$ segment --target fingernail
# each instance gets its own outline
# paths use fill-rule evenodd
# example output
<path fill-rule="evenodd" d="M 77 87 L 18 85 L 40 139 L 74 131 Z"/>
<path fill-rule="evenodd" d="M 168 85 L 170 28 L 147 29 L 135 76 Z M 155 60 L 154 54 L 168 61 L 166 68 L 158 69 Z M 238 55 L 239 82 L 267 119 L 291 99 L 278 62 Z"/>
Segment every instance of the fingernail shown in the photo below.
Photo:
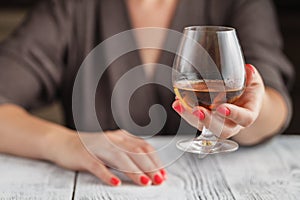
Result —
<path fill-rule="evenodd" d="M 217 108 L 217 112 L 218 112 L 223 115 L 228 116 L 230 115 L 231 111 L 226 107 L 219 107 Z"/>
<path fill-rule="evenodd" d="M 175 110 L 179 113 L 183 113 L 185 110 L 183 106 L 179 103 L 176 103 L 178 104 L 173 107 L 174 109 Z"/>
<path fill-rule="evenodd" d="M 163 182 L 163 178 L 159 175 L 157 173 L 154 177 L 154 182 L 157 184 L 161 184 Z"/>
<path fill-rule="evenodd" d="M 112 177 L 110 182 L 111 182 L 112 185 L 117 186 L 121 184 L 121 182 L 118 178 Z"/>
<path fill-rule="evenodd" d="M 200 119 L 200 120 L 204 120 L 205 119 L 205 115 L 203 111 L 199 110 L 197 110 L 193 112 L 193 115 Z"/>
<path fill-rule="evenodd" d="M 167 176 L 166 171 L 163 169 L 160 170 L 160 171 L 164 179 L 166 180 Z"/>
<path fill-rule="evenodd" d="M 247 67 L 249 67 L 247 68 L 251 70 L 252 74 L 255 74 L 255 70 L 253 66 L 250 64 L 246 64 Z"/>
<path fill-rule="evenodd" d="M 151 180 L 146 176 L 142 175 L 140 178 L 140 182 L 144 185 L 150 185 L 151 184 Z"/>

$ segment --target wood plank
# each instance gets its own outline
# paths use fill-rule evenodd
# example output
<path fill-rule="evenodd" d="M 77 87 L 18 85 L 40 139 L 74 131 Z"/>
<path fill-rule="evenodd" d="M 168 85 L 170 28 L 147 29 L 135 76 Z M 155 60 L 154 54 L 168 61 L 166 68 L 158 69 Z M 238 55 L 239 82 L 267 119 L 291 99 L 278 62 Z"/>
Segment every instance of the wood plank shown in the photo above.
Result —
<path fill-rule="evenodd" d="M 131 199 L 129 200 L 138 199 L 150 200 L 154 199 L 158 200 L 175 199 L 186 200 L 201 199 L 234 199 L 228 184 L 224 180 L 220 166 L 216 165 L 214 156 L 206 157 L 205 159 L 201 159 L 197 156 L 192 154 L 182 154 L 182 152 L 176 149 L 175 144 L 176 140 L 172 141 L 170 137 L 158 137 L 150 141 L 148 141 L 161 150 L 159 154 L 163 161 L 165 161 L 167 172 L 168 170 L 168 180 L 163 185 L 159 186 L 140 187 L 135 185 L 123 175 L 115 171 L 123 180 L 123 186 L 116 188 L 105 185 L 92 175 L 85 173 L 79 173 L 78 180 L 76 186 L 75 199 L 79 200 L 96 199 Z"/>
<path fill-rule="evenodd" d="M 299 154 L 300 138 L 299 136 L 289 136 L 287 137 L 279 137 L 266 144 L 252 148 L 242 148 L 237 152 L 229 154 L 217 155 L 217 161 L 222 168 L 225 180 L 230 185 L 232 193 L 233 193 L 236 199 L 259 199 L 266 200 L 299 199 L 300 195 L 300 158 Z"/>
<path fill-rule="evenodd" d="M 167 168 L 169 177 L 166 183 L 161 186 L 141 187 L 133 185 L 131 181 L 122 176 L 125 181 L 124 186 L 117 188 L 110 187 L 103 184 L 93 176 L 83 173 L 79 174 L 75 195 L 75 199 L 161 199 L 240 199 L 260 199 L 265 200 L 272 199 L 299 199 L 300 193 L 300 148 L 300 136 L 281 136 L 263 145 L 251 148 L 240 148 L 237 152 L 206 157 L 205 159 L 199 159 L 196 155 L 187 154 L 181 155 L 179 151 L 175 148 L 175 143 L 170 143 L 164 151 L 160 152 L 161 159 L 168 162 Z M 155 146 L 161 147 L 160 143 L 170 141 L 170 138 L 156 138 L 154 141 Z"/>
<path fill-rule="evenodd" d="M 189 200 L 198 199 L 290 199 L 299 199 L 300 193 L 300 136 L 279 137 L 266 144 L 252 148 L 240 148 L 236 153 L 221 154 L 200 159 L 196 156 L 191 154 L 184 154 L 175 147 L 175 141 L 170 137 L 158 137 L 149 141 L 160 150 L 159 155 L 165 163 L 168 173 L 168 180 L 161 186 L 140 187 L 135 185 L 122 174 L 121 177 L 124 183 L 122 187 L 115 188 L 105 185 L 92 175 L 85 173 L 79 173 L 76 186 L 75 199 L 117 199 L 185 199 Z M 72 192 L 74 181 L 75 173 L 71 171 L 67 171 L 47 162 L 37 161 L 9 156 L 0 154 L 0 200 L 21 199 L 72 199 Z M 119 175 L 122 173 L 116 172 Z"/>
<path fill-rule="evenodd" d="M 58 199 L 65 200 L 72 199 L 73 188 L 74 184 L 75 173 L 71 171 L 65 170 L 50 163 L 39 161 L 15 157 L 7 155 L 0 154 L 0 200 L 37 199 Z"/>

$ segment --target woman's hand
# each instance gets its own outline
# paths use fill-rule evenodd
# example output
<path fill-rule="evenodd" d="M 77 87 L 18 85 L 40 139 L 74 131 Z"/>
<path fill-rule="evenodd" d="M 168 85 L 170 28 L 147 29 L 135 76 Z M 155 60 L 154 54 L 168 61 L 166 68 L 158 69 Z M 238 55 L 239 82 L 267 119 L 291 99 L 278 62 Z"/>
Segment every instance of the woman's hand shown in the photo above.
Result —
<path fill-rule="evenodd" d="M 258 116 L 260 112 L 264 97 L 265 93 L 264 85 L 261 77 L 257 70 L 251 65 L 247 64 L 246 67 L 246 75 L 247 77 L 245 90 L 242 96 L 236 101 L 232 104 L 225 103 L 220 105 L 216 108 L 216 112 L 213 113 L 209 110 L 203 107 L 199 106 L 192 108 L 192 109 L 184 107 L 178 99 L 174 101 L 172 106 L 175 111 L 190 124 L 195 127 L 199 130 L 202 130 L 203 126 L 208 127 L 213 132 L 220 132 L 220 127 L 222 127 L 221 133 L 219 133 L 221 138 L 228 138 L 233 136 L 239 133 L 243 129 L 250 126 L 254 123 Z"/>
<path fill-rule="evenodd" d="M 123 172 L 138 185 L 146 186 L 153 184 L 157 185 L 162 183 L 166 178 L 166 172 L 161 166 L 158 158 L 155 154 L 155 149 L 145 141 L 122 130 L 116 130 L 103 133 L 80 133 L 80 138 L 77 133 L 72 132 L 58 136 L 59 138 L 52 138 L 53 143 L 52 156 L 52 161 L 61 166 L 73 170 L 81 170 L 88 171 L 93 174 L 106 183 L 113 186 L 117 186 L 121 184 L 121 180 L 113 174 L 111 172 L 108 168 L 109 167 L 119 170 Z"/>

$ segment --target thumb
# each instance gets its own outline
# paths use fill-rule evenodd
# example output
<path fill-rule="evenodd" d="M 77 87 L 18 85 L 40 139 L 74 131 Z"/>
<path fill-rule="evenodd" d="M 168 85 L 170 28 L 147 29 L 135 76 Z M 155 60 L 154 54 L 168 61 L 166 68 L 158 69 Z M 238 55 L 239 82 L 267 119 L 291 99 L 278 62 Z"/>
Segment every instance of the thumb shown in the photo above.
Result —
<path fill-rule="evenodd" d="M 256 73 L 256 70 L 254 66 L 250 64 L 246 64 L 245 66 L 246 72 L 246 84 L 247 86 L 252 82 L 254 74 Z"/>

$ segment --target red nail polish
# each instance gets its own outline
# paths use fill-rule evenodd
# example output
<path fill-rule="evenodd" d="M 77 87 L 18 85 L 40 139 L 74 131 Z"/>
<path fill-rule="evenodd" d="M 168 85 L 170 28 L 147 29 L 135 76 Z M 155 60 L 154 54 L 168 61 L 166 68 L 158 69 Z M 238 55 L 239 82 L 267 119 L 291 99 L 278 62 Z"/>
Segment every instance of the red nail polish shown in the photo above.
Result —
<path fill-rule="evenodd" d="M 183 113 L 185 110 L 183 106 L 179 103 L 175 106 L 174 105 L 174 109 L 179 113 Z"/>
<path fill-rule="evenodd" d="M 164 179 L 168 178 L 167 177 L 166 171 L 163 169 L 160 170 L 160 171 Z"/>
<path fill-rule="evenodd" d="M 157 173 L 154 177 L 154 182 L 157 184 L 161 184 L 163 182 L 163 178 L 159 175 Z"/>
<path fill-rule="evenodd" d="M 228 116 L 229 116 L 231 112 L 228 108 L 224 107 L 219 107 L 218 106 L 217 111 L 223 115 Z"/>
<path fill-rule="evenodd" d="M 112 185 L 116 186 L 120 185 L 121 182 L 118 178 L 112 177 L 110 182 L 111 182 Z"/>
<path fill-rule="evenodd" d="M 251 64 L 247 64 L 245 65 L 249 68 L 247 69 L 250 69 L 253 74 L 255 74 L 255 70 L 253 66 Z"/>
<path fill-rule="evenodd" d="M 197 117 L 201 120 L 204 120 L 205 119 L 205 115 L 203 111 L 199 110 L 197 110 L 193 112 L 193 115 Z"/>
<path fill-rule="evenodd" d="M 163 176 L 167 175 L 166 174 L 166 171 L 163 169 L 160 170 L 160 171 Z"/>
<path fill-rule="evenodd" d="M 140 178 L 140 182 L 144 185 L 148 185 L 150 183 L 150 179 L 146 176 L 142 175 Z"/>

